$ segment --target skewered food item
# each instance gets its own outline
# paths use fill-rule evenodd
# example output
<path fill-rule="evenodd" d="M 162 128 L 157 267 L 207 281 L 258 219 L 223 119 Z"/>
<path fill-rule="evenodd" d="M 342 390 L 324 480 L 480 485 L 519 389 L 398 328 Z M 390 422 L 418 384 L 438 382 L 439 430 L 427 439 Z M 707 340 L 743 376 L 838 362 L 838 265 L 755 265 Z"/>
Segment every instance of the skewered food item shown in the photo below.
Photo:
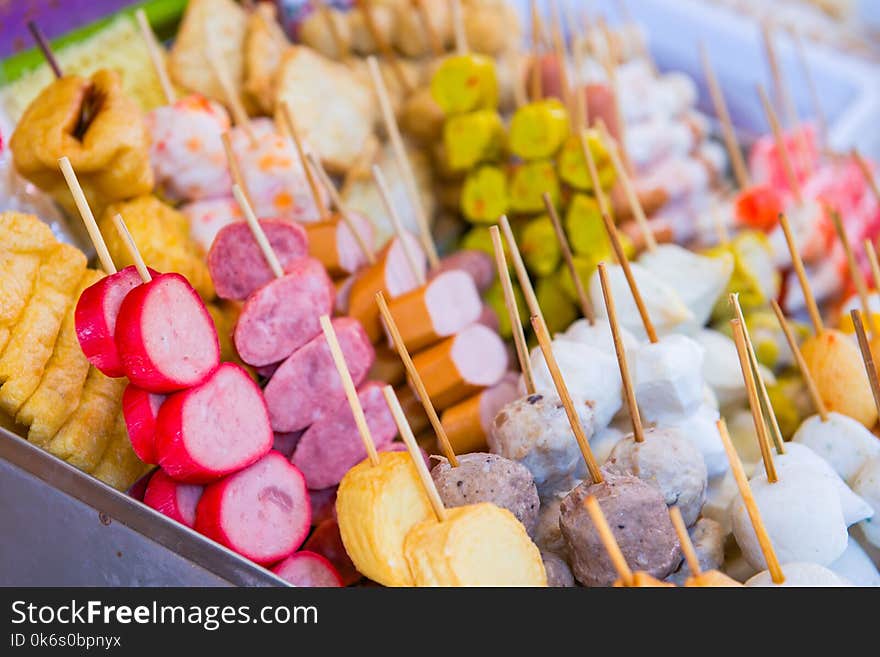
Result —
<path fill-rule="evenodd" d="M 155 442 L 159 409 L 166 398 L 164 395 L 153 394 L 130 383 L 125 389 L 122 400 L 122 409 L 130 442 L 135 452 L 144 463 L 153 464 L 158 463 L 158 455 L 155 448 Z"/>
<path fill-rule="evenodd" d="M 289 47 L 289 43 L 281 27 L 276 20 L 276 8 L 271 2 L 257 2 L 255 9 L 248 15 L 243 47 L 244 51 L 243 89 L 252 98 L 263 112 L 270 113 L 274 110 L 275 90 L 275 78 L 285 50 Z"/>
<path fill-rule="evenodd" d="M 294 586 L 301 587 L 343 587 L 344 583 L 339 574 L 328 559 L 319 554 L 305 550 L 301 550 L 294 553 L 271 569 L 274 573 Z"/>
<path fill-rule="evenodd" d="M 575 582 L 574 577 L 568 565 L 564 559 L 554 553 L 541 550 L 541 555 L 547 577 L 547 587 L 575 587 Z"/>
<path fill-rule="evenodd" d="M 202 486 L 177 482 L 159 469 L 152 474 L 146 489 L 143 500 L 145 504 L 182 524 L 192 528 L 195 523 L 197 505 L 203 492 Z"/>
<path fill-rule="evenodd" d="M 865 539 L 873 546 L 880 547 L 880 508 L 880 457 L 876 457 L 866 462 L 852 483 L 852 490 L 864 500 L 870 504 L 874 511 L 874 515 L 860 524 Z"/>
<path fill-rule="evenodd" d="M 692 544 L 701 572 L 695 576 L 686 558 L 678 570 L 666 579 L 676 585 L 709 587 L 714 586 L 739 586 L 739 583 L 732 580 L 726 575 L 718 571 L 724 561 L 724 545 L 726 534 L 720 524 L 708 518 L 702 517 L 688 530 L 689 540 Z"/>
<path fill-rule="evenodd" d="M 770 573 L 765 570 L 752 577 L 745 582 L 745 586 L 750 587 L 832 587 L 850 586 L 850 584 L 822 565 L 812 562 L 788 562 L 781 567 L 784 575 L 784 582 L 777 584 L 773 582 Z"/>
<path fill-rule="evenodd" d="M 500 382 L 465 400 L 446 409 L 441 416 L 441 423 L 455 452 L 464 454 L 469 452 L 484 451 L 488 446 L 488 438 L 494 419 L 502 408 L 518 396 L 517 387 L 518 375 L 509 372 Z"/>
<path fill-rule="evenodd" d="M 852 418 L 835 412 L 828 412 L 825 421 L 818 415 L 810 416 L 802 423 L 792 438 L 793 442 L 808 447 L 830 465 L 843 481 L 851 483 L 866 463 L 873 458 L 880 457 L 880 441 L 861 424 Z"/>

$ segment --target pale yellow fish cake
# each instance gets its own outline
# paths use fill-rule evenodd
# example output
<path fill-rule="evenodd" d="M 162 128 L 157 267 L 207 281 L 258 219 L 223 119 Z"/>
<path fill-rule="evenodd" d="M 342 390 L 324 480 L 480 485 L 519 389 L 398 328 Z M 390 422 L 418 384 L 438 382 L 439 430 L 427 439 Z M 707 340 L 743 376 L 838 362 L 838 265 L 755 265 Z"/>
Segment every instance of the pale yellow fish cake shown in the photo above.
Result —
<path fill-rule="evenodd" d="M 16 253 L 42 253 L 54 247 L 58 243 L 49 226 L 34 215 L 11 211 L 0 213 L 0 249 Z"/>
<path fill-rule="evenodd" d="M 14 327 L 30 299 L 34 289 L 40 262 L 39 256 L 35 254 L 17 254 L 10 252 L 0 252 L 0 271 L 3 275 L 0 279 L 0 354 L 4 351 Z"/>
<path fill-rule="evenodd" d="M 89 368 L 89 363 L 82 351 L 76 334 L 75 317 L 76 304 L 72 303 L 69 307 L 42 379 L 35 391 L 19 411 L 16 419 L 19 424 L 30 427 L 27 439 L 40 446 L 45 446 L 76 408 L 79 401 Z M 104 272 L 88 269 L 74 298 L 78 299 L 82 291 L 104 277 Z"/>
<path fill-rule="evenodd" d="M 144 464 L 137 456 L 131 446 L 123 416 L 120 411 L 116 417 L 116 421 L 107 447 L 99 463 L 92 473 L 96 478 L 119 490 L 125 491 L 140 477 L 144 470 Z"/>
<path fill-rule="evenodd" d="M 109 378 L 94 367 L 90 367 L 80 401 L 76 409 L 47 446 L 48 451 L 87 472 L 91 472 L 98 464 L 109 443 L 114 425 L 121 410 L 121 397 L 128 380 L 121 378 Z"/>
<path fill-rule="evenodd" d="M 40 268 L 33 296 L 13 329 L 12 334 L 0 360 L 0 379 L 3 383 L 0 393 L 0 408 L 14 417 L 37 387 L 52 353 L 66 311 L 74 302 L 74 294 L 86 270 L 86 258 L 78 249 L 66 244 L 60 244 L 47 255 Z"/>

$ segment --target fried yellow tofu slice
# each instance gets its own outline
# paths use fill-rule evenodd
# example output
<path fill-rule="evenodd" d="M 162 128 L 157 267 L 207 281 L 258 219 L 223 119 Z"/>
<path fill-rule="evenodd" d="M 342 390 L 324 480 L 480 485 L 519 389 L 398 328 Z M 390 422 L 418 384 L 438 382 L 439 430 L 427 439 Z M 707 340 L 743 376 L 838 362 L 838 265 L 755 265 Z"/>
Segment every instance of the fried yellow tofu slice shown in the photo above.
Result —
<path fill-rule="evenodd" d="M 30 427 L 27 439 L 43 448 L 57 432 L 77 407 L 89 369 L 89 363 L 82 351 L 76 334 L 75 319 L 76 301 L 69 306 L 56 341 L 54 349 L 38 387 L 19 411 L 16 419 L 18 423 Z M 73 299 L 78 299 L 82 291 L 104 277 L 104 272 L 88 269 Z"/>
<path fill-rule="evenodd" d="M 371 87 L 363 78 L 343 65 L 328 59 L 308 47 L 296 46 L 286 49 L 276 80 L 276 103 L 286 101 L 290 107 L 302 136 L 319 155 L 325 167 L 332 173 L 344 173 L 353 165 L 373 134 L 373 130 L 377 117 L 377 105 Z"/>
<path fill-rule="evenodd" d="M 34 292 L 27 306 L 13 329 L 7 345 L 0 359 L 0 409 L 14 417 L 39 384 L 51 355 L 65 315 L 69 307 L 75 303 L 74 295 L 85 272 L 87 263 L 85 255 L 74 247 L 66 244 L 59 244 L 45 256 L 40 266 Z"/>
<path fill-rule="evenodd" d="M 94 367 L 90 367 L 78 406 L 47 446 L 48 451 L 87 472 L 92 472 L 100 461 L 110 441 L 116 421 L 121 411 L 121 399 L 127 380 L 123 378 L 109 378 Z"/>
<path fill-rule="evenodd" d="M 291 45 L 277 21 L 275 6 L 268 2 L 260 2 L 249 16 L 244 44 L 244 89 L 254 100 L 263 112 L 272 113 L 275 99 L 275 78 L 285 50 Z"/>
<path fill-rule="evenodd" d="M 108 445 L 99 463 L 92 474 L 98 479 L 115 488 L 122 491 L 127 490 L 141 475 L 144 471 L 145 464 L 137 457 L 131 446 L 126 427 L 122 414 L 118 412 Z"/>
<path fill-rule="evenodd" d="M 0 213 L 0 249 L 14 253 L 23 254 L 28 253 L 41 254 L 58 244 L 49 226 L 33 215 L 11 211 Z"/>

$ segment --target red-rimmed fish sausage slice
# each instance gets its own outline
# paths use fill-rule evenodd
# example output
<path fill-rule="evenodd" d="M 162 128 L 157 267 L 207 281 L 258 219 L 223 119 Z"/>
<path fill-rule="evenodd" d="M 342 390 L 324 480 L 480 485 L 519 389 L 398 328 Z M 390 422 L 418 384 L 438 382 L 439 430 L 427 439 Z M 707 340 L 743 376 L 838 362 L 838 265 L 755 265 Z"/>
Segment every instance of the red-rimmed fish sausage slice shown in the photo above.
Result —
<path fill-rule="evenodd" d="M 343 582 L 339 574 L 330 562 L 322 555 L 312 552 L 302 550 L 289 556 L 283 561 L 272 568 L 273 572 L 286 581 L 297 587 L 343 587 Z"/>
<path fill-rule="evenodd" d="M 149 464 L 155 464 L 159 461 L 155 448 L 156 424 L 159 410 L 166 397 L 162 395 L 153 394 L 130 383 L 125 388 L 122 399 L 122 410 L 129 438 L 133 449 L 142 462 Z"/>
<path fill-rule="evenodd" d="M 145 504 L 174 520 L 190 527 L 194 526 L 196 514 L 196 508 L 203 492 L 203 486 L 188 484 L 175 481 L 160 469 L 154 472 L 147 486 L 143 500 Z"/>

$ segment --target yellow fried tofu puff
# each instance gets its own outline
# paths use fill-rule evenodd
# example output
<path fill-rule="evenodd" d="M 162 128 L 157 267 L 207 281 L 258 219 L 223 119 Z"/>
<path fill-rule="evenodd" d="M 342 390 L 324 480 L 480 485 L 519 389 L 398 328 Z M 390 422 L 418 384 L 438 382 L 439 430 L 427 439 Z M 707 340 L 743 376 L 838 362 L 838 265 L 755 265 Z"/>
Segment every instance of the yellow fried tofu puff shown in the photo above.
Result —
<path fill-rule="evenodd" d="M 123 415 L 118 412 L 109 441 L 100 461 L 92 473 L 95 477 L 112 487 L 121 490 L 126 490 L 145 472 L 146 466 L 137 456 L 132 448 Z"/>
<path fill-rule="evenodd" d="M 430 502 L 423 488 L 411 456 L 405 452 L 383 452 L 378 454 L 379 464 L 375 466 L 367 459 L 348 471 L 341 482 L 337 493 L 336 510 L 341 537 L 347 553 L 359 572 L 384 586 L 412 586 L 413 582 L 404 552 L 404 540 L 411 528 L 418 523 L 433 516 Z"/>
<path fill-rule="evenodd" d="M 415 586 L 547 586 L 546 574 L 539 550 L 529 537 L 524 527 L 511 512 L 489 502 L 446 509 L 444 520 L 439 521 L 432 515 L 418 523 L 407 534 L 404 544 L 404 552 Z"/>
<path fill-rule="evenodd" d="M 118 73 L 108 70 L 99 70 L 90 77 L 65 76 L 52 82 L 27 108 L 10 140 L 14 164 L 19 173 L 52 196 L 68 213 L 76 216 L 76 207 L 58 165 L 59 157 L 68 156 L 93 210 L 98 214 L 110 203 L 150 192 L 154 183 L 149 157 L 149 135 L 137 104 L 123 93 Z"/>
<path fill-rule="evenodd" d="M 146 195 L 109 206 L 100 218 L 99 225 L 113 259 L 119 269 L 134 263 L 111 219 L 118 213 L 122 215 L 147 265 L 160 272 L 174 272 L 183 274 L 205 301 L 213 299 L 215 295 L 212 281 L 201 249 L 191 237 L 188 219 L 183 214 L 152 195 Z"/>

